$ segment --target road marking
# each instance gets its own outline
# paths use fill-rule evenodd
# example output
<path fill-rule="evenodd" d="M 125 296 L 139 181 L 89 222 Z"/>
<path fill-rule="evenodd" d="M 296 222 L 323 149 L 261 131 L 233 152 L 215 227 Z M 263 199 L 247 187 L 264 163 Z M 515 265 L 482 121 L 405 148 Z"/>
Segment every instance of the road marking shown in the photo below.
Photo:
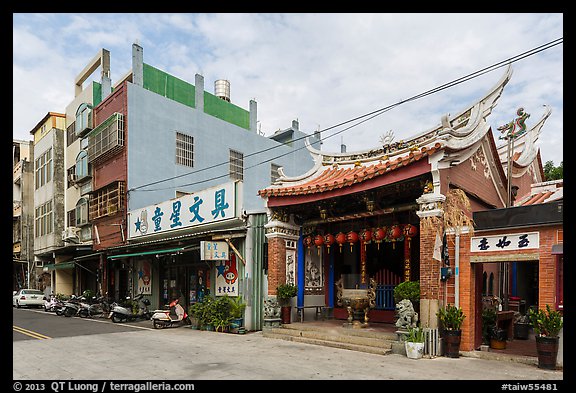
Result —
<path fill-rule="evenodd" d="M 35 332 L 13 325 L 13 330 L 20 333 L 36 339 L 51 339 L 51 337 L 46 336 L 39 333 Z"/>

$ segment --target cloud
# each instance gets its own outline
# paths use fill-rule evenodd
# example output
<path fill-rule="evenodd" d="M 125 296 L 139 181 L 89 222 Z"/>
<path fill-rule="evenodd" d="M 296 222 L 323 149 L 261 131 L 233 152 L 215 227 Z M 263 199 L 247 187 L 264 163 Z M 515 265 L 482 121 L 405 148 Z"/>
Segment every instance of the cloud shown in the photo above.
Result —
<path fill-rule="evenodd" d="M 563 33 L 563 14 L 317 14 L 301 13 L 279 14 L 87 14 L 15 15 L 14 20 L 14 136 L 27 132 L 49 111 L 62 111 L 71 99 L 73 79 L 102 46 L 111 51 L 112 75 L 119 79 L 131 67 L 131 45 L 137 38 L 144 49 L 144 61 L 193 84 L 195 72 L 204 75 L 206 90 L 213 91 L 213 82 L 218 79 L 230 79 L 232 102 L 247 109 L 251 99 L 257 100 L 259 126 L 266 135 L 288 127 L 295 118 L 299 120 L 301 130 L 311 133 L 395 103 L 561 37 Z M 523 105 L 533 121 L 539 118 L 544 104 L 550 105 L 554 111 L 543 129 L 541 147 L 544 161 L 553 159 L 557 165 L 562 158 L 557 145 L 563 143 L 562 74 L 563 46 L 559 45 L 513 64 L 514 73 L 489 121 L 493 129 L 514 117 L 517 108 Z M 442 114 L 458 112 L 485 94 L 504 73 L 500 69 L 452 88 L 398 107 L 367 122 L 326 140 L 322 150 L 339 151 L 342 139 L 350 151 L 376 147 L 383 132 L 393 129 L 398 141 L 439 124 Z M 40 20 L 49 27 L 45 32 L 31 27 Z M 37 111 L 28 111 L 32 101 Z"/>

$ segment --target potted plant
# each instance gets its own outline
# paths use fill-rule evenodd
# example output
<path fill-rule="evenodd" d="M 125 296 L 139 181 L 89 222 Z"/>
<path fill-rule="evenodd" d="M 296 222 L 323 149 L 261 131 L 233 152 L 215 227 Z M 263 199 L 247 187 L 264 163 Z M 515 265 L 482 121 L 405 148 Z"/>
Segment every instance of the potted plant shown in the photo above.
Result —
<path fill-rule="evenodd" d="M 497 314 L 495 309 L 489 307 L 485 307 L 482 312 L 482 342 L 486 345 L 490 345 L 491 333 L 491 329 L 496 325 L 497 321 Z"/>
<path fill-rule="evenodd" d="M 232 319 L 231 312 L 231 302 L 228 296 L 219 296 L 213 303 L 213 307 L 211 308 L 211 312 L 210 319 L 214 327 L 215 331 L 222 332 L 228 331 Z"/>
<path fill-rule="evenodd" d="M 419 313 L 420 293 L 420 288 L 419 281 L 405 281 L 395 286 L 394 291 L 394 300 L 396 305 L 402 300 L 407 299 L 411 301 L 413 305 L 416 312 Z"/>
<path fill-rule="evenodd" d="M 563 326 L 562 314 L 558 311 L 552 310 L 550 305 L 546 304 L 546 310 L 540 309 L 529 309 L 528 314 L 529 318 L 532 323 L 536 337 L 536 342 L 538 357 L 538 367 L 546 369 L 556 369 L 556 365 L 559 342 L 559 333 Z"/>
<path fill-rule="evenodd" d="M 246 303 L 244 303 L 242 299 L 239 295 L 238 297 L 234 297 L 230 298 L 231 304 L 231 318 L 232 316 L 231 324 L 231 328 L 237 329 L 243 326 L 243 313 L 246 307 Z"/>
<path fill-rule="evenodd" d="M 277 296 L 279 303 L 281 307 L 281 321 L 283 324 L 287 324 L 291 323 L 291 307 L 290 302 L 293 297 L 297 295 L 297 286 L 290 284 L 282 284 L 277 287 Z"/>
<path fill-rule="evenodd" d="M 437 313 L 443 332 L 444 343 L 446 343 L 445 348 L 445 356 L 453 358 L 458 358 L 461 339 L 461 327 L 465 316 L 461 308 L 449 304 L 444 307 L 439 309 Z"/>
<path fill-rule="evenodd" d="M 506 349 L 507 335 L 507 331 L 501 328 L 495 324 L 495 325 L 491 327 L 490 332 L 490 348 L 495 349 Z"/>
<path fill-rule="evenodd" d="M 529 339 L 530 328 L 532 327 L 528 315 L 524 314 L 517 313 L 514 320 L 514 338 L 517 339 L 525 340 Z"/>
<path fill-rule="evenodd" d="M 420 327 L 409 327 L 405 342 L 405 346 L 407 357 L 413 359 L 419 359 L 423 357 L 424 347 L 424 330 Z"/>

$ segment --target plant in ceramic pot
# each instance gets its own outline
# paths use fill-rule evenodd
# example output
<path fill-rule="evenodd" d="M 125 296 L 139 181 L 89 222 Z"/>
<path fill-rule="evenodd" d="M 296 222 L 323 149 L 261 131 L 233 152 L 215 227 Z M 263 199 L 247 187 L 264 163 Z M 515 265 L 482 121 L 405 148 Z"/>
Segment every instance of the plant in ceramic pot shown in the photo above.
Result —
<path fill-rule="evenodd" d="M 538 367 L 546 369 L 556 369 L 556 365 L 559 342 L 559 334 L 563 326 L 563 321 L 562 314 L 558 311 L 552 310 L 550 305 L 546 304 L 546 310 L 540 309 L 529 309 L 528 316 L 533 326 L 536 337 L 536 341 L 538 356 Z"/>
<path fill-rule="evenodd" d="M 291 307 L 290 302 L 293 297 L 297 295 L 297 286 L 292 284 L 282 284 L 277 287 L 277 298 L 279 303 L 281 307 L 281 321 L 283 324 L 287 324 L 291 323 Z"/>
<path fill-rule="evenodd" d="M 231 305 L 231 316 L 232 318 L 231 323 L 231 327 L 236 329 L 243 326 L 243 313 L 246 307 L 246 303 L 243 302 L 242 297 L 238 296 L 238 297 L 230 297 Z"/>
<path fill-rule="evenodd" d="M 424 349 L 424 330 L 420 327 L 408 327 L 408 334 L 405 340 L 405 346 L 407 357 L 413 359 L 419 359 L 423 357 Z"/>
<path fill-rule="evenodd" d="M 439 309 L 437 313 L 437 316 L 443 330 L 443 336 L 445 344 L 445 356 L 453 358 L 458 358 L 461 339 L 461 327 L 464 320 L 465 316 L 461 308 L 449 304 L 444 307 Z"/>
<path fill-rule="evenodd" d="M 507 344 L 507 331 L 496 324 L 490 328 L 490 348 L 495 349 L 506 349 Z"/>
<path fill-rule="evenodd" d="M 491 329 L 496 325 L 497 321 L 497 313 L 495 309 L 490 307 L 485 307 L 482 312 L 482 342 L 486 345 L 490 345 Z"/>

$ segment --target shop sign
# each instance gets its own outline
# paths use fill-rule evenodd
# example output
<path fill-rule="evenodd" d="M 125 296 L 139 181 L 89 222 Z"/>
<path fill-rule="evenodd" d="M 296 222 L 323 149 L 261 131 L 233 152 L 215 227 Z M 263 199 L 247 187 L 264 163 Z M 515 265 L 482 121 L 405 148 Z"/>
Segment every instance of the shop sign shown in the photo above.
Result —
<path fill-rule="evenodd" d="M 526 233 L 520 233 L 484 236 L 471 237 L 471 252 L 507 251 L 531 249 L 539 249 L 539 232 L 528 232 Z"/>
<path fill-rule="evenodd" d="M 194 227 L 236 218 L 236 182 L 231 182 L 203 190 L 139 209 L 128 212 L 128 219 L 129 225 L 128 238 L 133 239 L 148 235 L 158 234 L 175 230 Z"/>
<path fill-rule="evenodd" d="M 228 243 L 224 241 L 200 241 L 200 260 L 228 260 L 230 256 Z"/>
<path fill-rule="evenodd" d="M 215 295 L 220 296 L 228 295 L 229 296 L 238 296 L 238 274 L 236 257 L 233 253 L 228 261 L 217 261 L 215 264 L 216 272 Z"/>
<path fill-rule="evenodd" d="M 141 260 L 138 264 L 138 270 L 137 268 L 138 278 L 138 293 L 142 293 L 145 295 L 152 295 L 151 286 L 151 263 L 147 260 Z"/>

